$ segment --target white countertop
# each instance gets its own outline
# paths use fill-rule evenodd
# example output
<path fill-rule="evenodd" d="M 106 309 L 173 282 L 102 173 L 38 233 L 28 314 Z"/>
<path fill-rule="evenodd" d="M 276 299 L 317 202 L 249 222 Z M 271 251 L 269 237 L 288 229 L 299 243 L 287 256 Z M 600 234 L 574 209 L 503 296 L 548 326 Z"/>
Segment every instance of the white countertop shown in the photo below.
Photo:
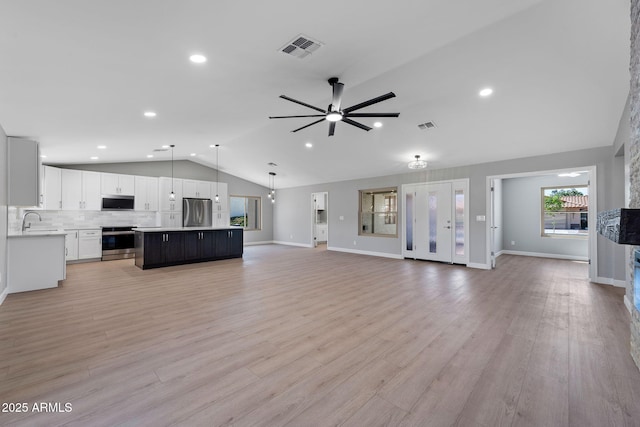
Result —
<path fill-rule="evenodd" d="M 226 227 L 145 227 L 133 228 L 133 231 L 144 232 L 158 232 L 181 231 L 199 231 L 222 230 L 233 230 L 237 229 L 241 231 L 242 227 L 236 226 L 230 226 Z"/>
<path fill-rule="evenodd" d="M 51 230 L 49 229 L 38 230 L 37 228 L 32 230 L 20 231 L 9 232 L 8 237 L 33 237 L 54 236 L 65 235 L 66 231 L 62 229 Z"/>

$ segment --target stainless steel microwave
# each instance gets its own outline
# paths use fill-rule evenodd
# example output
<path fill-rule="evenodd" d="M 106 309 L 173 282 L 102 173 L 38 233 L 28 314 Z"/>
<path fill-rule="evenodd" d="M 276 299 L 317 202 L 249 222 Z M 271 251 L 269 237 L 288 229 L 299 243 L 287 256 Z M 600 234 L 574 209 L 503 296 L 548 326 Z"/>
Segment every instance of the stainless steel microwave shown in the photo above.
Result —
<path fill-rule="evenodd" d="M 102 195 L 102 205 L 101 210 L 134 210 L 134 196 L 112 195 Z"/>

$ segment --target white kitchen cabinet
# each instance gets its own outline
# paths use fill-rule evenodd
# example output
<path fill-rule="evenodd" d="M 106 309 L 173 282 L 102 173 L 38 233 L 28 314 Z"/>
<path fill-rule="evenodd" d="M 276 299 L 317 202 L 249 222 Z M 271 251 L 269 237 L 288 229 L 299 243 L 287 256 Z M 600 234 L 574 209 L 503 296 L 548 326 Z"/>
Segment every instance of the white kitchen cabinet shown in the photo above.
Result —
<path fill-rule="evenodd" d="M 77 259 L 90 259 L 101 258 L 102 254 L 102 233 L 101 229 L 93 229 L 89 230 L 78 230 L 78 240 Z"/>
<path fill-rule="evenodd" d="M 8 140 L 7 162 L 8 166 L 8 204 L 12 206 L 26 206 L 30 207 L 39 206 L 41 202 L 40 197 L 41 193 L 40 184 L 40 159 L 38 143 L 30 140 L 10 137 Z"/>
<path fill-rule="evenodd" d="M 135 179 L 133 175 L 129 175 L 106 173 L 101 173 L 101 191 L 102 195 L 129 195 L 134 196 L 135 192 Z"/>
<path fill-rule="evenodd" d="M 316 227 L 316 242 L 327 242 L 327 232 L 328 228 L 327 224 L 317 224 Z"/>
<path fill-rule="evenodd" d="M 100 210 L 101 206 L 100 186 L 101 178 L 101 174 L 97 172 L 84 171 L 68 169 L 61 169 L 61 176 L 62 210 Z"/>
<path fill-rule="evenodd" d="M 7 243 L 7 293 L 13 293 L 57 287 L 60 280 L 64 280 L 66 276 L 66 265 L 64 257 L 64 234 L 59 233 L 45 234 L 27 234 L 16 236 L 8 236 Z"/>
<path fill-rule="evenodd" d="M 326 208 L 326 193 L 315 193 L 315 209 L 318 210 L 325 210 Z"/>
<path fill-rule="evenodd" d="M 211 190 L 211 185 L 212 183 L 208 181 L 190 180 L 185 179 L 183 182 L 183 197 L 188 198 L 199 198 L 208 199 L 212 197 Z"/>
<path fill-rule="evenodd" d="M 158 211 L 158 178 L 141 176 L 135 176 L 135 194 L 134 209 L 137 211 Z"/>
<path fill-rule="evenodd" d="M 78 260 L 78 230 L 65 230 L 66 234 L 65 235 L 65 260 L 67 261 Z"/>
<path fill-rule="evenodd" d="M 44 177 L 43 182 L 43 199 L 42 208 L 45 210 L 58 210 L 62 208 L 62 196 L 61 169 L 49 166 L 43 166 L 43 173 Z"/>
<path fill-rule="evenodd" d="M 159 210 L 163 212 L 180 212 L 180 218 L 181 220 L 182 202 L 183 196 L 182 191 L 183 179 L 173 179 L 169 177 L 159 177 L 158 194 L 158 200 Z M 170 201 L 169 196 L 173 188 L 175 196 L 175 201 Z"/>
<path fill-rule="evenodd" d="M 160 215 L 161 227 L 182 227 L 182 212 L 161 212 Z"/>
<path fill-rule="evenodd" d="M 212 218 L 212 226 L 217 227 L 229 227 L 230 225 L 230 216 L 228 211 L 216 211 L 214 210 Z"/>

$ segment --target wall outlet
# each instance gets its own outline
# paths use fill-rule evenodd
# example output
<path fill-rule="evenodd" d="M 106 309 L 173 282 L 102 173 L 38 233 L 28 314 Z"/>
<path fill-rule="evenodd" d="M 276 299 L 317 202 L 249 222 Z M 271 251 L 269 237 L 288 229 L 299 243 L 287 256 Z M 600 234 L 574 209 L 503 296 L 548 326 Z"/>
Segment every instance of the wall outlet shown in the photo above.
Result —
<path fill-rule="evenodd" d="M 294 235 L 292 234 L 290 234 L 290 239 L 293 239 Z"/>
<path fill-rule="evenodd" d="M 357 243 L 355 239 L 353 242 L 354 247 L 356 244 L 357 246 Z"/>
<path fill-rule="evenodd" d="M 342 221 L 344 221 L 344 216 L 339 216 L 339 220 Z"/>
<path fill-rule="evenodd" d="M 517 243 L 515 241 L 511 241 L 511 245 L 513 246 Z"/>

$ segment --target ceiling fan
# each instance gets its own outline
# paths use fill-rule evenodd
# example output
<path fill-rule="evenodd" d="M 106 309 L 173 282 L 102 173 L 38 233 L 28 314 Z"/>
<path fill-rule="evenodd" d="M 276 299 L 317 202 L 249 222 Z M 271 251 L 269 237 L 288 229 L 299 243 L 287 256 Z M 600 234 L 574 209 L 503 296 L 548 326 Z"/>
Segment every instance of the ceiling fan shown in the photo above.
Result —
<path fill-rule="evenodd" d="M 336 123 L 340 121 L 367 131 L 371 130 L 372 128 L 351 119 L 359 117 L 398 117 L 400 113 L 354 113 L 352 112 L 397 96 L 392 92 L 388 93 L 352 106 L 347 108 L 341 109 L 341 99 L 344 88 L 344 84 L 339 82 L 338 77 L 332 77 L 327 81 L 332 87 L 333 93 L 332 102 L 328 107 L 326 111 L 322 109 L 283 95 L 280 98 L 302 105 L 322 113 L 323 114 L 283 116 L 270 116 L 269 119 L 293 118 L 320 117 L 322 118 L 292 131 L 296 132 L 326 120 L 330 122 L 328 136 L 334 136 Z"/>

